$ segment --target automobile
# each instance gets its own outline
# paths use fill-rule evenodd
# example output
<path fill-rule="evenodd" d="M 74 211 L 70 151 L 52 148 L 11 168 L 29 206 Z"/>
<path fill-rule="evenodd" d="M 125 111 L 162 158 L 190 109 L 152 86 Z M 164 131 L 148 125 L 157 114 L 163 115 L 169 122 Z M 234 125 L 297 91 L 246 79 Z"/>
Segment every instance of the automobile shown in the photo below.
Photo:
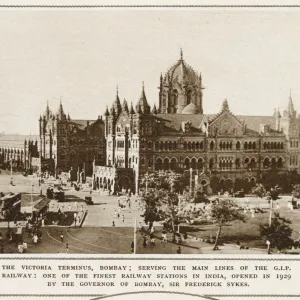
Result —
<path fill-rule="evenodd" d="M 235 192 L 234 196 L 237 198 L 244 198 L 245 196 L 245 195 L 244 191 L 239 191 Z"/>
<path fill-rule="evenodd" d="M 92 197 L 88 196 L 86 196 L 85 199 L 85 203 L 88 205 L 92 205 L 95 203 L 92 201 Z"/>

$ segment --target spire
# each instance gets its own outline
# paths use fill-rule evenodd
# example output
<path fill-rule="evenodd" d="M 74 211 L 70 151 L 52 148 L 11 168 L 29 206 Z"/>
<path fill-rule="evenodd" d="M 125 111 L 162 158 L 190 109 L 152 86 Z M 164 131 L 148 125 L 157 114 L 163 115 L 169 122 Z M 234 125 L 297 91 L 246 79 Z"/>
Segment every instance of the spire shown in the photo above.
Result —
<path fill-rule="evenodd" d="M 290 92 L 288 106 L 288 111 L 290 116 L 294 116 L 296 115 L 296 111 L 295 111 L 292 98 L 291 90 L 290 88 Z"/>
<path fill-rule="evenodd" d="M 69 112 L 67 117 L 68 121 L 70 121 L 70 117 Z"/>
<path fill-rule="evenodd" d="M 183 51 L 181 47 L 180 50 L 180 60 L 183 61 Z"/>
<path fill-rule="evenodd" d="M 46 118 L 48 118 L 50 114 L 50 112 L 48 100 L 47 101 L 46 110 L 45 114 Z"/>
<path fill-rule="evenodd" d="M 150 109 L 149 105 L 147 101 L 146 94 L 145 96 L 144 82 L 142 82 L 142 90 L 141 95 L 136 107 L 136 111 L 140 113 L 144 113 L 146 114 L 150 113 Z"/>
<path fill-rule="evenodd" d="M 133 104 L 131 101 L 130 114 L 135 114 L 134 107 L 133 109 Z"/>
<path fill-rule="evenodd" d="M 106 106 L 105 115 L 106 117 L 110 115 L 109 114 L 108 106 Z"/>
<path fill-rule="evenodd" d="M 113 104 L 115 111 L 117 114 L 118 115 L 119 115 L 122 109 L 121 104 L 119 97 L 118 91 L 118 87 L 117 85 L 116 92 L 116 98 Z"/>
<path fill-rule="evenodd" d="M 155 103 L 152 110 L 152 113 L 155 115 L 158 113 L 157 110 Z"/>
<path fill-rule="evenodd" d="M 128 113 L 129 111 L 127 102 L 125 98 L 124 98 L 122 106 L 122 110 Z"/>
<path fill-rule="evenodd" d="M 62 102 L 60 99 L 60 106 L 59 104 L 58 114 L 57 114 L 59 119 L 63 119 L 65 116 L 64 110 L 63 109 Z"/>
<path fill-rule="evenodd" d="M 229 109 L 229 107 L 227 99 L 225 99 L 222 104 L 222 111 L 228 111 Z"/>

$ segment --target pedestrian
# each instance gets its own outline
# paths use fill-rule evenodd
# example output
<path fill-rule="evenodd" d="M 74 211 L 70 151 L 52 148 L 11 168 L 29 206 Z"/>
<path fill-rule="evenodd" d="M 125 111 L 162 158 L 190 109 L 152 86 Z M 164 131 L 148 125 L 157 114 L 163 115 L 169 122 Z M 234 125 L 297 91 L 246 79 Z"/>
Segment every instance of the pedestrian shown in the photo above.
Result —
<path fill-rule="evenodd" d="M 120 217 L 120 213 L 118 213 L 117 216 L 118 220 Z"/>
<path fill-rule="evenodd" d="M 123 224 L 125 221 L 125 216 L 123 214 Z"/>
<path fill-rule="evenodd" d="M 27 250 L 28 246 L 26 242 L 23 242 L 23 246 L 22 244 L 23 247 L 23 251 L 24 253 L 28 251 Z"/>
<path fill-rule="evenodd" d="M 162 241 L 163 243 L 167 243 L 167 234 L 165 230 L 163 230 L 162 233 Z"/>
<path fill-rule="evenodd" d="M 145 249 L 147 246 L 147 237 L 148 236 L 144 235 L 143 240 L 143 245 Z"/>
<path fill-rule="evenodd" d="M 2 242 L 3 238 L 2 232 L 0 232 L 0 244 Z"/>
<path fill-rule="evenodd" d="M 66 253 L 70 252 L 69 251 L 69 247 L 67 242 L 65 252 Z"/>
<path fill-rule="evenodd" d="M 23 253 L 23 247 L 21 243 L 19 243 L 18 247 L 18 251 L 20 254 Z"/>
<path fill-rule="evenodd" d="M 71 205 L 68 206 L 69 212 L 71 209 Z"/>
<path fill-rule="evenodd" d="M 152 246 L 155 246 L 155 239 L 153 234 L 151 234 L 150 237 L 150 242 Z"/>
<path fill-rule="evenodd" d="M 64 236 L 62 230 L 60 233 L 60 238 L 61 242 L 64 242 Z"/>
<path fill-rule="evenodd" d="M 131 244 L 131 253 L 134 253 L 134 241 L 132 241 Z"/>
<path fill-rule="evenodd" d="M 112 221 L 112 227 L 115 227 L 115 223 L 116 222 Z"/>
<path fill-rule="evenodd" d="M 177 250 L 177 254 L 181 254 L 181 247 L 179 246 Z"/>
<path fill-rule="evenodd" d="M 37 245 L 38 239 L 38 237 L 36 233 L 33 235 L 33 242 L 36 246 Z"/>

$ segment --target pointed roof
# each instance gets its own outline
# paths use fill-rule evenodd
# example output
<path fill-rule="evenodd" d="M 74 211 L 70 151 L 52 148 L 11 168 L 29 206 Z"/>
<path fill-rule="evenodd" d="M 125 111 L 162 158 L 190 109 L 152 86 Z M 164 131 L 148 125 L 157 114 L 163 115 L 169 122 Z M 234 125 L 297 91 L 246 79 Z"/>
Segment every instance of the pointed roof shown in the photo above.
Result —
<path fill-rule="evenodd" d="M 229 105 L 227 99 L 225 99 L 222 104 L 222 111 L 229 111 Z"/>
<path fill-rule="evenodd" d="M 49 104 L 47 100 L 46 112 L 45 113 L 46 117 L 49 117 L 50 113 Z"/>
<path fill-rule="evenodd" d="M 105 115 L 105 116 L 109 116 L 109 113 L 108 106 L 106 106 Z"/>
<path fill-rule="evenodd" d="M 118 116 L 122 110 L 121 102 L 120 101 L 118 91 L 118 87 L 117 85 L 116 94 L 116 98 L 113 104 L 115 111 L 117 114 Z"/>
<path fill-rule="evenodd" d="M 136 111 L 140 113 L 148 114 L 150 111 L 150 107 L 147 101 L 147 99 L 145 94 L 144 85 L 144 81 L 142 85 L 142 90 L 140 98 L 136 106 Z"/>
<path fill-rule="evenodd" d="M 156 115 L 158 113 L 155 103 L 152 110 L 152 113 Z"/>
<path fill-rule="evenodd" d="M 131 101 L 130 114 L 135 114 L 134 107 L 133 109 L 133 104 Z"/>
<path fill-rule="evenodd" d="M 124 98 L 122 105 L 122 111 L 126 111 L 124 112 L 129 113 L 128 105 L 126 99 Z"/>
<path fill-rule="evenodd" d="M 294 108 L 292 97 L 291 93 L 291 89 L 290 92 L 290 93 L 288 105 L 288 111 L 290 116 L 294 116 L 296 113 L 295 109 Z"/>
<path fill-rule="evenodd" d="M 59 119 L 62 119 L 66 116 L 63 109 L 62 102 L 60 99 L 60 105 L 59 106 L 58 113 L 57 114 Z"/>

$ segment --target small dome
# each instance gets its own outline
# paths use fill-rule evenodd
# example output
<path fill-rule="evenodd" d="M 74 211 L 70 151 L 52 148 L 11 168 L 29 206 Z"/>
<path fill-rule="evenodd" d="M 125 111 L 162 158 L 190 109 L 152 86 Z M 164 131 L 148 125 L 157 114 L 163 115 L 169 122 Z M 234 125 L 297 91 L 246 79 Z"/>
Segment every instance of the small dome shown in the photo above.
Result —
<path fill-rule="evenodd" d="M 197 114 L 198 112 L 198 107 L 193 103 L 188 104 L 182 111 L 182 114 Z"/>

